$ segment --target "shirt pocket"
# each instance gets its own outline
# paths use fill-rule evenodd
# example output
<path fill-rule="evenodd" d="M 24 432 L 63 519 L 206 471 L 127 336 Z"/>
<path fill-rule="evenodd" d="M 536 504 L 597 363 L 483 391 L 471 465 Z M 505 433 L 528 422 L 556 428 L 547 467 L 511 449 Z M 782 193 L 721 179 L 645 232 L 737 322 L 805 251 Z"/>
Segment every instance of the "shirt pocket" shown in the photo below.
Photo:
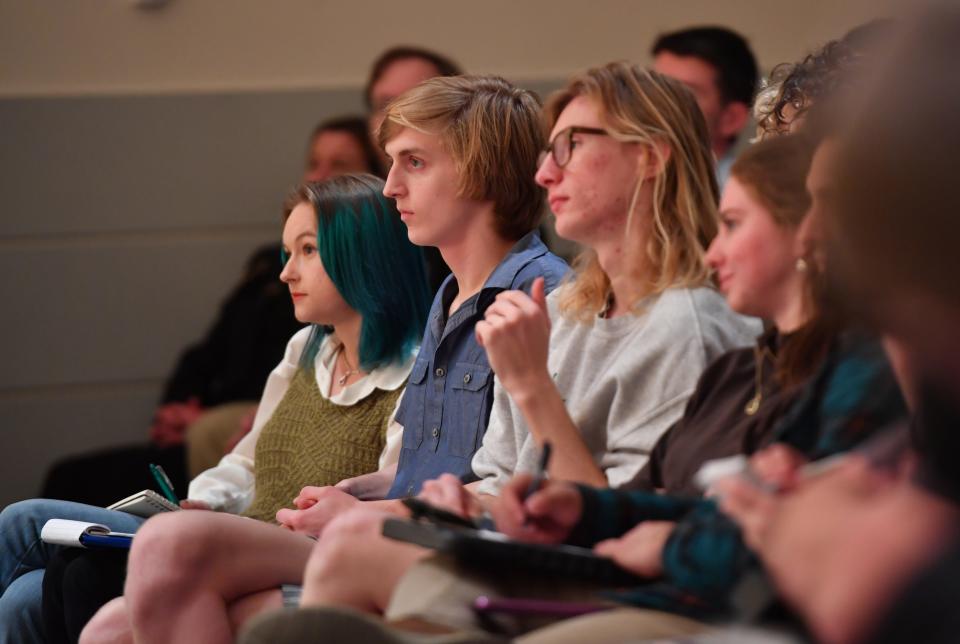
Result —
<path fill-rule="evenodd" d="M 408 379 L 397 416 L 398 421 L 403 425 L 402 447 L 415 450 L 419 448 L 423 440 L 425 419 L 425 398 L 427 389 L 426 376 L 429 369 L 429 359 L 417 359 Z"/>
<path fill-rule="evenodd" d="M 450 373 L 452 396 L 453 424 L 449 433 L 449 443 L 451 454 L 465 458 L 470 458 L 478 447 L 489 418 L 491 403 L 492 372 L 489 366 L 467 363 L 457 363 Z"/>

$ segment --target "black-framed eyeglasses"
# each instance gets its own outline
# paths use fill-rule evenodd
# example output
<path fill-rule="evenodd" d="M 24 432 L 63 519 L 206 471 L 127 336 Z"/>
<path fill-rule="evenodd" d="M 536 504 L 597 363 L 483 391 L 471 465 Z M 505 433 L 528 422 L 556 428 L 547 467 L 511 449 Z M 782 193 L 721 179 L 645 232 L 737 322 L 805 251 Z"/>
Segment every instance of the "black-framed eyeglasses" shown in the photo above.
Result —
<path fill-rule="evenodd" d="M 557 166 L 561 168 L 569 163 L 572 153 L 573 146 L 572 137 L 575 134 L 588 134 L 609 136 L 609 132 L 603 129 L 590 127 L 572 126 L 558 133 L 548 145 L 547 149 L 542 151 L 538 159 L 537 168 L 541 167 L 548 155 L 552 155 L 554 161 Z"/>

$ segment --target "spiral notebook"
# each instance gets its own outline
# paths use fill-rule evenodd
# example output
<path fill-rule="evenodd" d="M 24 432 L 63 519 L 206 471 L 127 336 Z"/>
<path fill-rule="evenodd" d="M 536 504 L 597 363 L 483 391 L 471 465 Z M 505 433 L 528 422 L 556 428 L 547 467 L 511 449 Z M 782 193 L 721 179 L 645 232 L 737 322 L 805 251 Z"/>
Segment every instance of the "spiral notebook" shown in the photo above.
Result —
<path fill-rule="evenodd" d="M 64 519 L 50 519 L 44 525 L 41 531 L 41 540 L 46 543 L 70 547 L 77 547 L 94 548 L 99 547 L 129 549 L 134 535 L 129 533 L 112 532 L 109 527 L 100 524 Z"/>
<path fill-rule="evenodd" d="M 174 504 L 154 491 L 147 489 L 127 497 L 107 507 L 107 509 L 120 511 L 137 516 L 146 518 L 164 512 L 180 510 L 179 506 Z"/>

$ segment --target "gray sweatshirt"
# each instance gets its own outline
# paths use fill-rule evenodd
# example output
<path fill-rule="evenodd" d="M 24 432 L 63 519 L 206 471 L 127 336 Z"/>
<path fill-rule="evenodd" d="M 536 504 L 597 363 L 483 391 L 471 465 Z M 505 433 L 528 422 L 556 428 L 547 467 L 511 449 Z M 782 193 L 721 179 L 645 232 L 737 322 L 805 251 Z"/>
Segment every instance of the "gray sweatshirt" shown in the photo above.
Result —
<path fill-rule="evenodd" d="M 682 415 L 687 400 L 706 366 L 722 352 L 752 344 L 762 328 L 759 320 L 734 314 L 721 295 L 711 288 L 675 289 L 647 299 L 641 306 L 641 313 L 608 319 L 597 318 L 589 325 L 560 316 L 557 306 L 559 289 L 547 298 L 552 325 L 547 366 L 586 445 L 613 488 L 631 481 L 645 464 L 656 441 Z M 540 450 L 519 410 L 497 378 L 489 424 L 482 445 L 473 458 L 472 469 L 482 480 L 478 492 L 495 495 L 513 473 L 534 470 Z"/>

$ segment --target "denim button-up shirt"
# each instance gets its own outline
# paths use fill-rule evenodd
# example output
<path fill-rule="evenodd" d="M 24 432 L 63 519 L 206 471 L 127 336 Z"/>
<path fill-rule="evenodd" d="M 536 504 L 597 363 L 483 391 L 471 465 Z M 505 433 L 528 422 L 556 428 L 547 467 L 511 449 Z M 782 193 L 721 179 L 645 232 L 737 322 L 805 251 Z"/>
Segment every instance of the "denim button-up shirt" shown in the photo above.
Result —
<path fill-rule="evenodd" d="M 528 288 L 536 277 L 544 276 L 547 293 L 558 285 L 568 268 L 563 260 L 549 252 L 536 233 L 531 232 L 518 241 L 495 269 L 479 292 L 467 300 L 448 318 L 446 313 L 458 291 L 454 275 L 449 276 L 441 286 L 432 305 L 420 350 L 410 375 L 396 419 L 404 427 L 401 452 L 396 477 L 387 498 L 400 498 L 418 493 L 423 482 L 451 472 L 467 481 L 475 479 L 469 464 L 485 433 L 493 398 L 493 374 L 485 352 L 475 339 L 474 328 L 498 293 L 508 289 Z"/>

